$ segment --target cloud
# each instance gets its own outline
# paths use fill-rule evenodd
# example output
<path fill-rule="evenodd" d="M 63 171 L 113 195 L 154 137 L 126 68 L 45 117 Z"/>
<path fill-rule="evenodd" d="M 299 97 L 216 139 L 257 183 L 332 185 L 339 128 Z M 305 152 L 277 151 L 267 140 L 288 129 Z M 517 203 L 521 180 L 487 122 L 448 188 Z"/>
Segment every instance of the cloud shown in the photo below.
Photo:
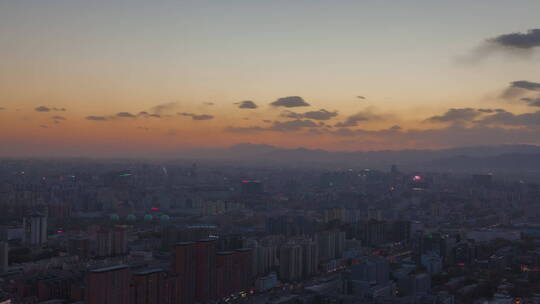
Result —
<path fill-rule="evenodd" d="M 48 126 L 46 125 L 40 125 L 41 128 L 48 128 Z"/>
<path fill-rule="evenodd" d="M 318 125 L 314 122 L 310 120 L 304 120 L 299 119 L 295 120 L 282 122 L 277 121 L 273 123 L 271 127 L 269 129 L 273 131 L 278 131 L 282 132 L 289 131 L 294 131 L 299 130 L 303 128 L 318 127 Z"/>
<path fill-rule="evenodd" d="M 135 118 L 136 116 L 128 112 L 120 112 L 116 114 L 115 117 L 122 118 Z"/>
<path fill-rule="evenodd" d="M 310 104 L 305 101 L 302 97 L 296 96 L 290 96 L 288 97 L 283 97 L 278 99 L 270 104 L 271 105 L 275 107 L 285 107 L 289 108 L 294 107 L 299 107 L 310 106 Z"/>
<path fill-rule="evenodd" d="M 1 107 L 0 106 L 0 110 L 5 110 L 7 108 Z"/>
<path fill-rule="evenodd" d="M 142 111 L 137 114 L 137 117 L 152 118 L 159 118 L 162 116 L 159 114 L 151 114 L 145 111 Z"/>
<path fill-rule="evenodd" d="M 255 102 L 254 102 L 250 100 L 247 100 L 243 101 L 236 103 L 240 109 L 254 109 L 258 108 L 258 107 Z"/>
<path fill-rule="evenodd" d="M 337 129 L 333 131 L 328 131 L 328 133 L 333 135 L 340 136 L 358 136 L 362 135 L 367 136 L 378 136 L 376 137 L 382 136 L 395 135 L 403 130 L 399 125 L 394 125 L 387 129 L 375 130 L 354 129 L 343 127 Z"/>
<path fill-rule="evenodd" d="M 321 110 L 314 111 L 310 111 L 302 113 L 296 113 L 288 110 L 281 113 L 281 117 L 297 119 L 303 119 L 324 120 L 329 120 L 338 115 L 338 111 L 331 112 L 324 109 L 319 109 Z"/>
<path fill-rule="evenodd" d="M 540 83 L 527 81 L 523 80 L 519 80 L 521 81 L 515 81 L 510 83 L 511 85 L 511 87 L 519 88 L 527 90 L 531 90 L 538 91 L 540 90 Z"/>
<path fill-rule="evenodd" d="M 224 130 L 229 133 L 234 133 L 245 134 L 256 133 L 266 131 L 269 129 L 258 126 L 240 127 L 227 126 Z"/>
<path fill-rule="evenodd" d="M 263 120 L 262 121 L 262 122 L 266 123 L 270 123 L 273 121 L 269 120 L 265 120 L 267 119 Z"/>
<path fill-rule="evenodd" d="M 540 29 L 531 29 L 524 33 L 515 33 L 505 34 L 489 39 L 488 41 L 499 45 L 505 47 L 509 48 L 526 49 L 531 49 L 540 46 Z"/>
<path fill-rule="evenodd" d="M 535 98 L 531 98 L 525 97 L 526 98 L 521 98 L 520 100 L 527 103 L 529 106 L 540 107 L 540 97 Z"/>
<path fill-rule="evenodd" d="M 107 117 L 103 116 L 88 116 L 84 119 L 94 121 L 108 121 L 109 119 Z"/>
<path fill-rule="evenodd" d="M 235 133 L 252 133 L 269 131 L 278 132 L 288 132 L 301 130 L 307 128 L 318 128 L 322 126 L 310 120 L 295 119 L 297 120 L 283 121 L 285 122 L 276 121 L 272 122 L 272 125 L 268 127 L 253 126 L 243 127 L 226 127 L 225 130 L 226 132 Z"/>
<path fill-rule="evenodd" d="M 183 116 L 191 117 L 194 120 L 210 120 L 214 118 L 214 116 L 207 114 L 198 114 L 188 113 L 182 112 L 184 113 L 178 113 L 178 115 Z"/>
<path fill-rule="evenodd" d="M 173 111 L 174 110 L 179 106 L 178 102 L 171 102 L 167 103 L 159 104 L 150 109 L 152 113 L 158 114 L 162 114 Z"/>
<path fill-rule="evenodd" d="M 510 82 L 510 85 L 505 89 L 501 95 L 502 98 L 506 99 L 510 99 L 518 97 L 520 97 L 526 94 L 530 91 L 540 91 L 540 83 L 523 80 L 518 80 L 520 81 L 516 81 Z"/>
<path fill-rule="evenodd" d="M 374 114 L 371 111 L 367 110 L 366 111 L 362 111 L 348 117 L 347 118 L 344 122 L 341 122 L 334 125 L 337 127 L 352 127 L 357 126 L 359 122 L 364 121 L 379 120 L 382 118 L 378 115 Z"/>
<path fill-rule="evenodd" d="M 446 122 L 455 123 L 461 123 L 471 121 L 476 118 L 482 114 L 482 112 L 472 108 L 451 108 L 446 112 L 442 115 L 432 116 L 424 121 L 431 122 L 439 122 L 448 123 Z"/>
<path fill-rule="evenodd" d="M 502 109 L 490 109 L 480 108 L 482 109 L 477 109 L 477 111 L 484 113 L 490 113 L 503 112 L 506 110 Z"/>
<path fill-rule="evenodd" d="M 494 125 L 517 126 L 527 127 L 534 126 L 540 126 L 540 111 L 529 113 L 518 114 L 514 114 L 510 112 L 504 111 L 491 115 L 487 116 L 482 119 L 474 122 L 485 125 Z"/>
<path fill-rule="evenodd" d="M 466 64 L 471 64 L 476 63 L 489 56 L 497 53 L 521 57 L 530 55 L 533 49 L 540 46 L 540 29 L 531 29 L 524 33 L 516 33 L 504 34 L 491 38 L 487 39 L 477 47 L 467 54 L 458 58 L 458 62 Z"/>
<path fill-rule="evenodd" d="M 48 107 L 44 106 L 40 106 L 38 107 L 37 108 L 36 106 L 35 111 L 40 112 L 49 112 L 52 110 Z"/>
<path fill-rule="evenodd" d="M 365 96 L 359 95 L 355 97 L 359 98 L 357 99 L 361 99 L 364 100 L 367 98 Z"/>
<path fill-rule="evenodd" d="M 170 129 L 164 134 L 167 136 L 174 136 L 178 135 L 178 131 L 175 129 Z"/>
<path fill-rule="evenodd" d="M 51 119 L 53 120 L 54 124 L 58 124 L 62 121 L 65 121 L 66 119 L 66 118 L 62 116 L 56 115 L 57 116 L 52 116 Z"/>
<path fill-rule="evenodd" d="M 34 110 L 38 112 L 43 112 L 60 111 L 66 111 L 66 109 L 64 108 L 60 108 L 52 107 L 52 108 L 45 106 L 38 106 L 40 107 L 36 107 Z"/>
<path fill-rule="evenodd" d="M 203 105 L 208 106 L 212 106 L 216 104 L 212 102 L 211 102 L 204 102 Z"/>

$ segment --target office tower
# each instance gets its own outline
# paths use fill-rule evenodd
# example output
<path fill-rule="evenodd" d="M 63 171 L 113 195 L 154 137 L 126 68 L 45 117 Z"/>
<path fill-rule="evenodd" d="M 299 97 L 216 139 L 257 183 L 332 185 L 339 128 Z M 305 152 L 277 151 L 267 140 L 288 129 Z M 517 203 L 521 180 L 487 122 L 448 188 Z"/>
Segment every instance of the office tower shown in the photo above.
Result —
<path fill-rule="evenodd" d="M 115 256 L 122 255 L 126 255 L 127 253 L 127 228 L 124 226 L 118 226 L 113 229 L 112 234 L 112 254 Z"/>
<path fill-rule="evenodd" d="M 196 243 L 192 242 L 180 242 L 175 245 L 173 266 L 174 271 L 178 276 L 178 284 L 179 304 L 190 304 L 194 302 L 196 281 L 196 273 L 197 269 L 195 261 L 195 257 L 196 253 L 195 249 Z"/>
<path fill-rule="evenodd" d="M 130 297 L 130 288 L 131 274 L 127 265 L 120 265 L 92 270 L 86 275 L 86 284 L 87 288 L 86 293 L 86 303 L 91 304 L 131 304 Z"/>
<path fill-rule="evenodd" d="M 215 262 L 216 260 L 216 241 L 213 239 L 202 239 L 195 243 L 195 264 L 196 268 L 195 273 L 195 279 L 196 283 L 195 288 L 195 300 L 198 302 L 203 302 L 211 300 L 215 298 L 216 293 L 215 289 L 216 285 L 216 278 L 215 274 L 216 266 Z"/>
<path fill-rule="evenodd" d="M 4 273 L 8 271 L 9 270 L 8 266 L 9 246 L 7 242 L 5 241 L 0 241 L 0 273 Z"/>
<path fill-rule="evenodd" d="M 23 243 L 28 246 L 39 246 L 43 244 L 47 241 L 47 217 L 42 215 L 38 213 L 34 213 L 28 217 L 23 218 L 23 226 L 24 232 L 23 239 Z"/>
<path fill-rule="evenodd" d="M 279 271 L 279 276 L 282 281 L 296 281 L 302 279 L 302 247 L 297 244 L 290 243 L 284 245 L 280 248 L 279 263 L 280 264 Z"/>

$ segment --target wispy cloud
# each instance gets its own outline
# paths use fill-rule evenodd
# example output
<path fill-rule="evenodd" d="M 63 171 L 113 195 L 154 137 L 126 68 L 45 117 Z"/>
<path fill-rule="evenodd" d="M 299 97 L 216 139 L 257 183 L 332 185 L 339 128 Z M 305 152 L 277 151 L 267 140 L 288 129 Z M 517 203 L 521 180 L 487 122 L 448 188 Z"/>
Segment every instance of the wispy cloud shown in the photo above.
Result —
<path fill-rule="evenodd" d="M 190 117 L 194 120 L 210 120 L 214 118 L 214 116 L 213 115 L 205 114 L 199 114 L 189 113 L 181 112 L 183 113 L 178 113 L 178 115 L 183 116 Z"/>

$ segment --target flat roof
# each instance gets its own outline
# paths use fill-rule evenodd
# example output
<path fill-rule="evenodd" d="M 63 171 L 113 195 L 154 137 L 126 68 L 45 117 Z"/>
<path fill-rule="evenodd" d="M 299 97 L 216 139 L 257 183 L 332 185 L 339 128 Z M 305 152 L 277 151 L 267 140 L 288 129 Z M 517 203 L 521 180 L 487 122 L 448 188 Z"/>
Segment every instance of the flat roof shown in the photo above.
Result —
<path fill-rule="evenodd" d="M 163 272 L 164 270 L 160 268 L 152 268 L 154 269 L 150 269 L 134 272 L 135 275 L 147 275 L 149 274 Z"/>
<path fill-rule="evenodd" d="M 106 267 L 90 270 L 90 272 L 97 273 L 112 271 L 124 269 L 126 269 L 129 267 L 126 265 L 115 265 L 117 266 L 112 266 Z"/>

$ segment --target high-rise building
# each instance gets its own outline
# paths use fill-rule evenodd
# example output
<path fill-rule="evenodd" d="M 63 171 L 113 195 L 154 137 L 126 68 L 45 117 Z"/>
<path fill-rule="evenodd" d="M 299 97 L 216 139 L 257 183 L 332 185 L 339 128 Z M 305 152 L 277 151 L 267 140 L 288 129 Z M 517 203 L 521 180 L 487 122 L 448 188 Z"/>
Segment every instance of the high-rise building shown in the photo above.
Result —
<path fill-rule="evenodd" d="M 5 241 L 0 241 L 0 273 L 3 273 L 8 271 L 8 263 L 9 247 L 8 243 Z"/>
<path fill-rule="evenodd" d="M 263 193 L 263 183 L 257 180 L 242 180 L 241 183 L 241 190 L 242 194 L 247 195 L 259 195 Z"/>
<path fill-rule="evenodd" d="M 305 278 L 315 275 L 318 271 L 319 251 L 318 244 L 310 240 L 306 240 L 301 243 L 302 249 L 302 261 L 303 265 L 302 270 L 302 276 Z"/>
<path fill-rule="evenodd" d="M 195 300 L 198 302 L 205 302 L 214 299 L 216 295 L 216 289 L 215 291 L 216 283 L 216 243 L 215 239 L 206 238 L 208 239 L 202 239 L 195 243 L 195 279 L 196 283 L 195 288 Z"/>
<path fill-rule="evenodd" d="M 88 238 L 82 237 L 74 237 L 68 240 L 68 251 L 70 255 L 77 255 L 79 258 L 84 259 L 88 258 L 90 255 L 90 241 Z"/>
<path fill-rule="evenodd" d="M 388 261 L 384 258 L 379 256 L 372 256 L 364 259 L 351 267 L 351 279 L 355 281 L 363 281 L 368 282 L 373 285 L 374 284 L 384 284 L 388 282 L 390 270 Z"/>
<path fill-rule="evenodd" d="M 234 291 L 246 291 L 252 288 L 252 278 L 252 265 L 251 265 L 253 250 L 249 248 L 240 248 L 235 251 L 234 256 L 234 266 L 236 275 L 238 282 L 236 287 Z"/>
<path fill-rule="evenodd" d="M 195 252 L 196 243 L 192 242 L 180 242 L 175 245 L 173 268 L 175 273 L 178 277 L 178 284 L 179 304 L 189 304 L 193 303 L 195 298 L 196 278 L 196 273 L 197 269 L 195 261 L 196 250 Z"/>
<path fill-rule="evenodd" d="M 302 268 L 303 264 L 302 257 L 302 248 L 299 244 L 290 243 L 283 245 L 280 249 L 279 261 L 280 265 L 279 270 L 279 276 L 282 281 L 296 281 L 302 279 Z"/>
<path fill-rule="evenodd" d="M 118 226 L 113 229 L 112 234 L 112 254 L 115 256 L 122 255 L 126 255 L 127 253 L 127 228 L 124 226 Z"/>
<path fill-rule="evenodd" d="M 491 187 L 492 183 L 492 178 L 493 178 L 491 174 L 476 174 L 472 175 L 472 183 L 474 186 L 487 188 Z"/>
<path fill-rule="evenodd" d="M 360 222 L 360 238 L 364 244 L 370 246 L 374 246 L 382 244 L 385 242 L 384 231 L 384 222 L 372 219 L 364 222 Z"/>
<path fill-rule="evenodd" d="M 164 295 L 162 292 L 162 285 L 164 285 L 165 275 L 164 271 L 161 269 L 152 269 L 140 271 L 133 273 L 132 281 L 131 296 L 131 303 L 136 304 L 154 304 L 163 303 L 162 298 Z"/>
<path fill-rule="evenodd" d="M 47 217 L 42 215 L 38 213 L 34 213 L 28 217 L 23 218 L 23 229 L 24 227 L 23 243 L 28 246 L 39 246 L 43 244 L 47 241 Z"/>
<path fill-rule="evenodd" d="M 86 303 L 91 304 L 131 304 L 130 295 L 130 288 L 131 274 L 127 265 L 120 265 L 118 266 L 108 267 L 92 270 L 87 274 L 86 281 Z"/>
<path fill-rule="evenodd" d="M 222 251 L 217 253 L 216 260 L 216 294 L 217 298 L 222 298 L 229 295 L 233 292 L 233 280 L 238 279 L 234 277 L 234 251 Z"/>
<path fill-rule="evenodd" d="M 97 233 L 96 238 L 95 255 L 99 257 L 102 257 L 111 256 L 113 252 L 112 247 L 112 234 L 109 230 L 105 229 L 100 229 Z"/>
<path fill-rule="evenodd" d="M 342 257 L 345 246 L 345 239 L 346 233 L 338 230 L 329 230 L 320 232 L 317 236 L 318 250 L 319 258 L 323 260 L 334 259 Z"/>

